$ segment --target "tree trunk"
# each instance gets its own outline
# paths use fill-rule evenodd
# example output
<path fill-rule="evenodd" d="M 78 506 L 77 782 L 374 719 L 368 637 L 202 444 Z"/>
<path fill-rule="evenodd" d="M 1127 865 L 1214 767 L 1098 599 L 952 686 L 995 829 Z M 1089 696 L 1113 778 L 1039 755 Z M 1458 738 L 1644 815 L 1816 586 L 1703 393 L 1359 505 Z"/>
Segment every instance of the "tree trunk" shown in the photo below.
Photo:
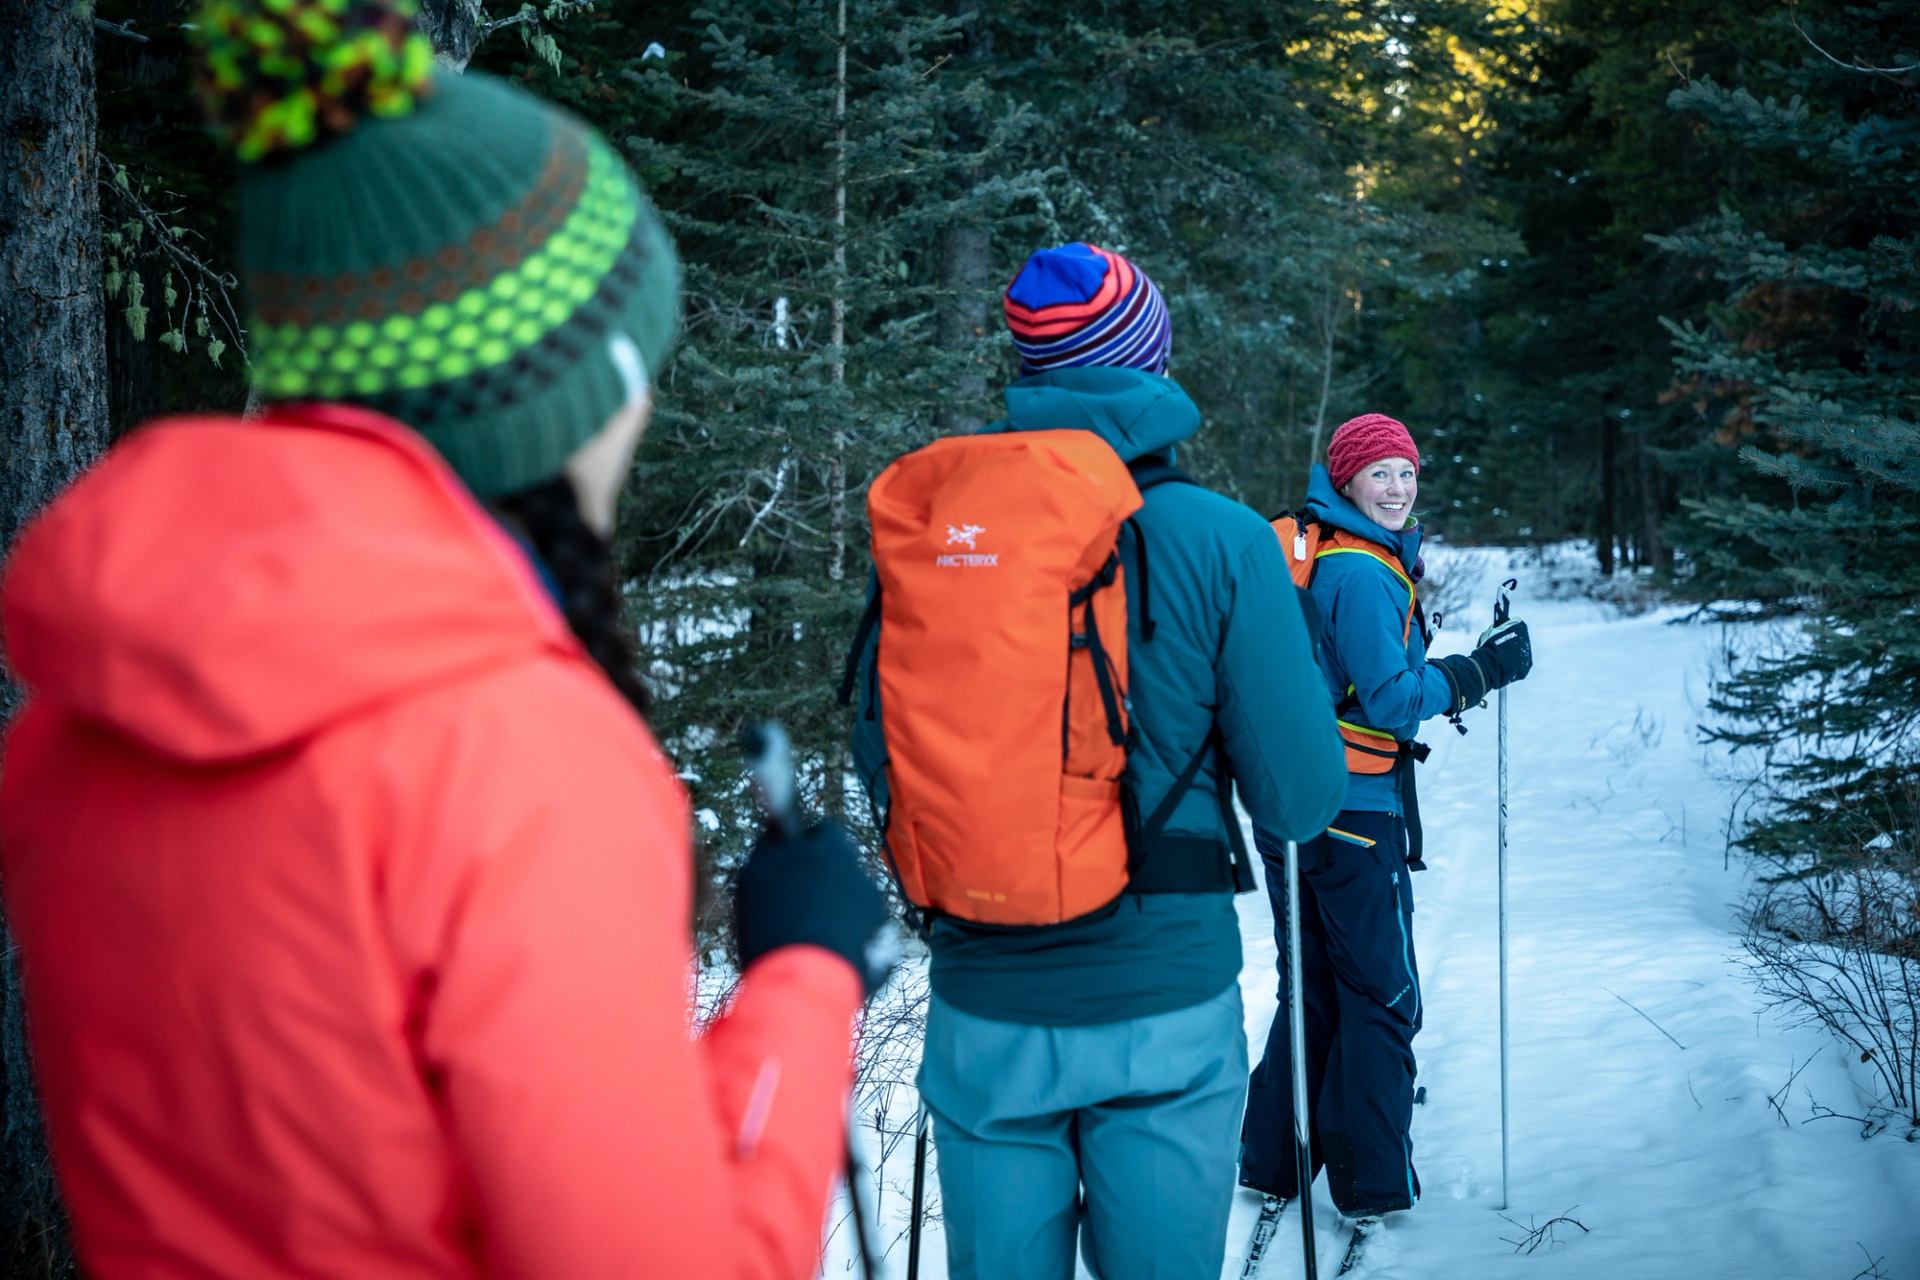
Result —
<path fill-rule="evenodd" d="M 992 232 L 984 226 L 968 224 L 948 228 L 943 238 L 941 271 L 948 296 L 939 320 L 939 342 L 945 352 L 976 350 L 990 321 L 989 309 L 992 259 Z M 985 422 L 978 408 L 988 391 L 987 370 L 974 360 L 959 374 L 939 415 L 942 432 L 954 434 L 977 430 Z"/>
<path fill-rule="evenodd" d="M 1662 474 L 1643 435 L 1637 442 L 1637 463 L 1639 475 L 1640 537 L 1643 550 L 1643 562 L 1658 572 L 1668 568 L 1667 550 L 1662 532 Z"/>
<path fill-rule="evenodd" d="M 1323 343 L 1321 387 L 1311 434 L 1303 478 L 1303 492 L 1306 483 L 1310 481 L 1312 467 L 1318 460 L 1328 410 L 1336 356 L 1336 343 L 1342 295 L 1330 282 L 1326 289 L 1319 317 Z"/>
<path fill-rule="evenodd" d="M 839 0 L 836 33 L 837 41 L 833 107 L 834 135 L 834 226 L 832 252 L 831 346 L 831 379 L 837 393 L 844 388 L 846 372 L 846 329 L 847 261 L 846 228 L 848 191 L 846 111 L 847 93 L 847 0 Z M 843 401 L 836 396 L 829 468 L 830 540 L 829 578 L 837 582 L 845 578 L 848 544 L 846 451 L 848 442 Z"/>
<path fill-rule="evenodd" d="M 847 103 L 848 51 L 847 0 L 840 0 L 837 6 L 835 75 L 832 117 L 834 128 L 831 330 L 831 379 L 835 392 L 828 475 L 830 551 L 828 569 L 829 579 L 837 584 L 845 580 L 849 550 L 849 527 L 847 453 L 849 443 L 844 392 L 846 373 L 846 323 L 848 283 L 847 225 L 848 190 L 847 133 Z M 824 802 L 830 814 L 845 813 L 845 775 L 850 765 L 844 745 L 828 749 L 824 765 Z"/>
<path fill-rule="evenodd" d="M 939 320 L 939 341 L 943 351 L 978 353 L 991 318 L 992 276 L 992 234 L 990 228 L 977 222 L 951 226 L 943 236 L 941 250 L 942 284 L 948 293 Z M 938 416 L 942 432 L 956 434 L 977 430 L 985 423 L 979 408 L 989 391 L 988 369 L 972 359 L 960 373 Z M 958 0 L 953 11 L 962 24 L 963 51 L 957 59 L 964 75 L 982 66 L 991 53 L 991 31 L 982 18 L 980 0 Z M 947 120 L 955 150 L 976 151 L 982 139 L 982 122 L 974 107 L 950 109 Z M 976 185 L 983 175 L 972 168 L 958 178 L 967 188 Z"/>
<path fill-rule="evenodd" d="M 0 0 L 0 476 L 0 556 L 8 551 L 25 523 L 100 453 L 107 435 L 104 312 L 99 218 L 91 8 L 57 0 Z M 10 940 L 0 934 L 0 1056 L 4 1057 L 4 1136 L 0 1156 L 0 1273 L 46 1277 L 68 1270 L 61 1241 L 61 1213 L 42 1137 L 24 1040 L 24 1020 Z M 0 714 L 11 714 L 19 693 L 0 673 Z"/>
<path fill-rule="evenodd" d="M 481 39 L 481 24 L 485 16 L 479 0 L 420 0 L 414 26 L 427 36 L 435 51 L 435 60 L 439 66 L 456 73 L 463 72 Z"/>
<path fill-rule="evenodd" d="M 1617 500 L 1617 459 L 1619 428 L 1617 419 L 1610 411 L 1603 420 L 1601 435 L 1600 481 L 1601 487 L 1599 519 L 1596 537 L 1598 566 L 1601 575 L 1611 577 L 1615 571 L 1615 548 Z"/>
<path fill-rule="evenodd" d="M 5 440 L 5 468 L 0 474 L 0 551 L 10 548 L 22 525 L 99 453 L 106 441 L 105 330 L 98 195 L 91 13 L 59 0 L 5 0 L 0 29 L 0 389 L 0 438 Z"/>

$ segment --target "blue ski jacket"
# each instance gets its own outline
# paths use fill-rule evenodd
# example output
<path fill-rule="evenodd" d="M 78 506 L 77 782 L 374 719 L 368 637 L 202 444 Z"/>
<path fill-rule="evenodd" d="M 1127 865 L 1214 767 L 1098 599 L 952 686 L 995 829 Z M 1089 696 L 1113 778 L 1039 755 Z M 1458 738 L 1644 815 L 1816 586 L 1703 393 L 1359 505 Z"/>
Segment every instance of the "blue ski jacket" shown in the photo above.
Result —
<path fill-rule="evenodd" d="M 1428 663 L 1422 627 L 1416 624 L 1402 643 L 1407 607 L 1407 586 L 1386 566 L 1370 555 L 1328 556 L 1317 563 L 1309 589 L 1325 623 L 1319 663 L 1336 704 L 1353 693 L 1360 723 L 1410 741 L 1423 720 L 1446 711 L 1452 703 L 1452 688 L 1442 670 Z M 1306 505 L 1309 515 L 1385 548 L 1412 577 L 1424 534 L 1418 525 L 1392 532 L 1375 523 L 1335 489 L 1324 466 L 1313 467 Z M 1345 809 L 1401 813 L 1402 807 L 1396 776 L 1350 774 Z"/>
<path fill-rule="evenodd" d="M 1135 519 L 1148 551 L 1154 638 L 1142 635 L 1139 593 L 1129 591 L 1129 691 L 1135 735 L 1125 781 L 1139 812 L 1151 814 L 1198 755 L 1207 756 L 1148 856 L 1223 860 L 1239 835 L 1228 832 L 1231 787 L 1260 828 L 1302 841 L 1319 833 L 1339 810 L 1347 787 L 1344 757 L 1326 690 L 1314 670 L 1306 628 L 1286 564 L 1270 527 L 1250 508 L 1192 483 L 1170 482 L 1149 486 Z M 1241 962 L 1238 927 L 1230 893 L 1128 893 L 1114 913 L 1039 930 L 989 931 L 941 917 L 930 932 L 932 988 L 942 999 L 975 1016 L 1032 1024 L 1095 1025 L 1186 1008 L 1217 995 L 1236 980 Z M 985 431 L 1080 428 L 1099 434 L 1126 461 L 1165 459 L 1200 427 L 1200 412 L 1177 383 L 1163 376 L 1119 367 L 1078 367 L 1029 376 L 1006 390 L 1007 418 Z M 880 811 L 885 809 L 886 747 L 873 682 L 862 678 L 852 737 L 856 765 Z M 1140 581 L 1138 539 L 1120 540 L 1128 582 Z"/>

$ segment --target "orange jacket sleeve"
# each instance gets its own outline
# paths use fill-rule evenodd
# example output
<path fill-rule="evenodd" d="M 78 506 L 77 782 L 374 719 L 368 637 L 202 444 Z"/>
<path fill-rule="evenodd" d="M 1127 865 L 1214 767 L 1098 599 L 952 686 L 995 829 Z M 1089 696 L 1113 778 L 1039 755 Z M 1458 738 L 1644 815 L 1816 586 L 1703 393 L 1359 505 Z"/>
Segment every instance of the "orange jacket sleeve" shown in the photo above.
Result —
<path fill-rule="evenodd" d="M 449 1227 L 473 1232 L 487 1272 L 505 1277 L 802 1277 L 814 1275 L 830 1188 L 844 1148 L 851 1026 L 861 990 L 853 968 L 827 951 L 795 946 L 768 955 L 746 974 L 730 1010 L 698 1040 L 689 1031 L 691 849 L 684 793 L 652 741 L 607 701 L 595 675 L 551 668 L 534 678 L 541 710 L 465 740 L 439 812 L 421 816 L 422 839 L 403 845 L 392 870 L 392 925 L 414 992 L 408 1017 L 423 1076 L 460 1155 L 476 1220 Z"/>

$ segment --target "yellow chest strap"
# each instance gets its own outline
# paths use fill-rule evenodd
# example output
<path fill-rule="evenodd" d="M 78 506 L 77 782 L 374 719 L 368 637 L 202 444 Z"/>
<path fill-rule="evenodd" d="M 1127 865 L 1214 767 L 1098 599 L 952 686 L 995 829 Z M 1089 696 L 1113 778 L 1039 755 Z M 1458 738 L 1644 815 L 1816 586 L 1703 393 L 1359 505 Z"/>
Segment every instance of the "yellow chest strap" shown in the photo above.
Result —
<path fill-rule="evenodd" d="M 1321 548 L 1316 554 L 1316 560 L 1340 554 L 1368 556 L 1388 568 L 1406 589 L 1408 596 L 1403 628 L 1402 645 L 1409 643 L 1415 610 L 1416 592 L 1414 583 L 1398 564 L 1386 552 L 1366 546 L 1351 546 L 1335 545 Z"/>

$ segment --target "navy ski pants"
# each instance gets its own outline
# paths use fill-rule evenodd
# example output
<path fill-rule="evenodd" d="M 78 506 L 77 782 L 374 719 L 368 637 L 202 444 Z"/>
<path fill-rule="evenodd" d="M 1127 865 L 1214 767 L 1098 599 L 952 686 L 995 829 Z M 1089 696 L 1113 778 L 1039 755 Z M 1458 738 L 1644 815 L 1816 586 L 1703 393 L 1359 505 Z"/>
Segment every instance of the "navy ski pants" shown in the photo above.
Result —
<path fill-rule="evenodd" d="M 1412 944 L 1412 898 L 1404 821 L 1384 811 L 1342 811 L 1324 834 L 1300 845 L 1303 999 L 1313 1168 L 1325 1167 L 1334 1204 L 1348 1215 L 1410 1208 L 1419 1196 L 1409 1137 L 1416 1065 L 1411 1043 L 1421 1024 L 1421 997 Z M 1287 968 L 1284 842 L 1257 831 L 1280 953 L 1279 1005 L 1261 1062 L 1252 1074 L 1242 1134 L 1241 1183 L 1290 1198 L 1297 1193 Z"/>

